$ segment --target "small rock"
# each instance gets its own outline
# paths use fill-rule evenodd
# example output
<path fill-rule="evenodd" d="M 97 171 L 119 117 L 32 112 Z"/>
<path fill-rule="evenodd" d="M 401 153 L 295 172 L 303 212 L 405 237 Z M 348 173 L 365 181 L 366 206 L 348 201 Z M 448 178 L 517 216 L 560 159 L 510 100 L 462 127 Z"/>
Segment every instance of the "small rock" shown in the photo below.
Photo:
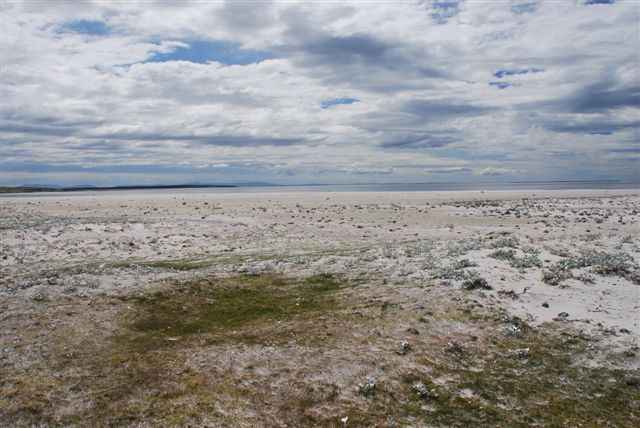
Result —
<path fill-rule="evenodd" d="M 410 343 L 405 341 L 406 342 L 402 342 L 398 348 L 396 349 L 396 353 L 399 355 L 406 355 L 412 349 Z"/>
<path fill-rule="evenodd" d="M 465 289 L 470 290 L 476 290 L 480 289 L 485 290 L 491 290 L 492 288 L 488 283 L 486 279 L 479 277 L 474 277 L 476 278 L 471 278 L 464 281 L 462 285 Z"/>
<path fill-rule="evenodd" d="M 543 302 L 545 303 L 542 303 L 542 307 L 549 308 L 549 304 L 547 302 Z"/>
<path fill-rule="evenodd" d="M 465 349 L 464 345 L 461 344 L 455 341 L 451 342 L 450 341 L 444 349 L 444 352 L 448 354 L 452 354 L 459 355 L 464 353 Z"/>
<path fill-rule="evenodd" d="M 503 298 L 507 297 L 513 299 L 511 300 L 515 300 L 519 299 L 519 297 L 517 293 L 513 290 L 507 290 L 509 291 L 503 290 L 499 290 L 497 294 L 502 298 Z"/>
<path fill-rule="evenodd" d="M 513 336 L 518 334 L 522 331 L 521 330 L 517 325 L 511 324 L 505 325 L 502 329 L 505 335 L 509 336 Z"/>
<path fill-rule="evenodd" d="M 366 397 L 373 395 L 375 392 L 377 387 L 376 380 L 375 378 L 370 378 L 364 383 L 358 383 L 357 386 L 357 392 L 361 395 L 362 395 Z"/>
<path fill-rule="evenodd" d="M 530 348 L 520 348 L 518 349 L 510 349 L 508 350 L 508 354 L 518 359 L 525 359 L 529 357 L 530 355 Z"/>
<path fill-rule="evenodd" d="M 423 382 L 417 381 L 412 384 L 412 389 L 420 399 L 425 399 L 438 397 L 437 396 L 435 388 L 430 389 L 425 386 Z"/>

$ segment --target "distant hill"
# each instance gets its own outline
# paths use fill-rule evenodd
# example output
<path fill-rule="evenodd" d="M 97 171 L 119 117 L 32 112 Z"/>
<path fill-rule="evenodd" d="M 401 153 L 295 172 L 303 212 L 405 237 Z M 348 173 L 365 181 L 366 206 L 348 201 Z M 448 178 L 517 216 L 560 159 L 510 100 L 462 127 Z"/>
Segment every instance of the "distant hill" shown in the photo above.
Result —
<path fill-rule="evenodd" d="M 0 193 L 23 193 L 46 192 L 61 192 L 84 191 L 126 190 L 162 189 L 200 188 L 230 188 L 236 186 L 230 185 L 216 185 L 194 184 L 181 184 L 179 185 L 134 185 L 116 186 L 102 187 L 87 185 L 89 186 L 71 186 L 67 187 L 55 185 L 33 185 L 11 186 L 0 186 Z"/>

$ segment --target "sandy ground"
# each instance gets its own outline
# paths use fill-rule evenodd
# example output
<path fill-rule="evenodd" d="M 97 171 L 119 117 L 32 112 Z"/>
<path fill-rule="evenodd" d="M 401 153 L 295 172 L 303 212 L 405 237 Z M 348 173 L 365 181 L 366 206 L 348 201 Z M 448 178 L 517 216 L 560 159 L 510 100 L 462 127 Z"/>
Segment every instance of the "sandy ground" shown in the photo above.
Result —
<path fill-rule="evenodd" d="M 28 337 L 34 330 L 20 328 L 26 317 L 46 313 L 47 304 L 64 299 L 76 314 L 88 302 L 151 292 L 160 284 L 197 278 L 269 274 L 302 279 L 322 272 L 362 284 L 345 297 L 354 308 L 366 301 L 389 302 L 413 311 L 431 302 L 471 301 L 490 311 L 517 317 L 532 327 L 561 324 L 563 329 L 588 336 L 587 349 L 595 350 L 584 364 L 638 370 L 638 359 L 611 359 L 611 352 L 636 352 L 640 338 L 640 192 L 636 190 L 542 191 L 537 191 L 208 194 L 59 194 L 51 196 L 2 196 L 0 212 L 1 223 L 0 300 L 2 307 L 2 360 L 5 373 L 34 362 L 25 353 L 44 343 Z M 118 329 L 112 310 L 77 315 L 96 319 L 112 333 Z M 399 321 L 386 327 L 391 331 L 405 327 Z M 15 409 L 11 414 L 18 422 L 22 416 Z M 91 335 L 91 327 L 84 325 L 85 334 Z M 212 358 L 200 350 L 200 359 Z"/>
<path fill-rule="evenodd" d="M 412 280 L 427 280 L 432 276 L 430 270 L 421 268 L 422 259 L 401 254 L 410 245 L 421 242 L 450 244 L 510 234 L 518 241 L 518 246 L 529 246 L 539 251 L 539 257 L 547 266 L 559 259 L 550 249 L 559 248 L 576 253 L 584 249 L 626 253 L 638 264 L 639 202 L 637 191 L 603 191 L 460 192 L 362 193 L 310 193 L 147 195 L 108 195 L 32 197 L 3 197 L 2 266 L 6 279 L 28 277 L 38 271 L 82 264 L 132 260 L 205 260 L 232 253 L 239 260 L 235 264 L 218 266 L 222 271 L 270 270 L 302 272 L 309 270 L 337 272 L 379 272 L 389 278 L 407 277 Z M 530 314 L 536 322 L 548 321 L 564 310 L 575 320 L 589 320 L 614 328 L 626 328 L 639 337 L 640 289 L 621 277 L 596 276 L 591 284 L 576 279 L 567 281 L 564 287 L 548 287 L 541 279 L 540 268 L 524 272 L 509 268 L 509 264 L 486 256 L 492 251 L 482 249 L 469 252 L 467 258 L 479 264 L 476 270 L 495 287 L 494 295 L 501 290 L 514 290 L 522 298 L 506 306 L 520 315 Z M 113 287 L 131 285 L 102 277 L 96 289 L 107 292 Z M 446 258 L 434 262 L 442 265 Z"/>

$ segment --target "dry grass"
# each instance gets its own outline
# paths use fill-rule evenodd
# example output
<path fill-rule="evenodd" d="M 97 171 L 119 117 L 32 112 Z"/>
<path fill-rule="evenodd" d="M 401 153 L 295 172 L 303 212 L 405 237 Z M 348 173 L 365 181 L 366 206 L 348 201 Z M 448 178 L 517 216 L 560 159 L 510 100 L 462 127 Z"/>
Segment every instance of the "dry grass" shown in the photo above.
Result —
<path fill-rule="evenodd" d="M 49 350 L 27 363 L 2 366 L 0 407 L 4 423 L 11 426 L 45 425 L 100 426 L 342 426 L 341 418 L 348 417 L 348 426 L 432 425 L 437 426 L 637 426 L 640 420 L 639 372 L 585 367 L 579 363 L 588 357 L 587 340 L 559 323 L 533 329 L 520 319 L 507 317 L 473 301 L 471 292 L 459 291 L 459 299 L 428 290 L 428 306 L 416 305 L 392 288 L 378 285 L 379 299 L 357 299 L 361 286 L 332 275 L 318 275 L 303 279 L 266 275 L 224 278 L 203 278 L 163 285 L 153 292 L 83 303 L 71 300 L 33 303 L 41 315 L 39 323 L 20 323 L 34 339 L 27 346 L 45 340 Z M 370 394 L 358 394 L 358 382 L 375 382 Z M 38 331 L 54 321 L 60 328 L 38 337 Z M 404 340 L 412 343 L 405 353 L 395 352 Z M 636 358 L 622 353 L 615 358 Z M 111 322 L 109 330 L 98 327 Z M 81 328 L 94 318 L 95 324 Z"/>

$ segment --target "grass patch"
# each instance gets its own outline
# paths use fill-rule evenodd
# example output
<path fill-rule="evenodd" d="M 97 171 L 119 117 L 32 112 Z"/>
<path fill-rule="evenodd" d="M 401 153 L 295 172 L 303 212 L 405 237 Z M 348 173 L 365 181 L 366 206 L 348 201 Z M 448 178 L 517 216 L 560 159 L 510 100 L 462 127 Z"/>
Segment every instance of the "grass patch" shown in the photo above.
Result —
<path fill-rule="evenodd" d="M 610 276 L 618 276 L 626 278 L 633 282 L 637 282 L 637 273 L 640 268 L 630 255 L 623 253 L 609 253 L 602 251 L 586 250 L 577 255 L 572 255 L 557 262 L 547 270 L 543 271 L 543 281 L 550 285 L 558 285 L 564 280 L 573 277 L 572 270 L 586 267 L 590 267 L 592 272 L 596 274 Z"/>
<path fill-rule="evenodd" d="M 180 271 L 188 271 L 201 269 L 209 267 L 214 263 L 210 260 L 201 260 L 179 259 L 174 260 L 139 261 L 118 261 L 109 263 L 109 266 L 113 268 L 122 268 L 127 269 L 139 267 L 156 269 Z"/>
<path fill-rule="evenodd" d="M 637 371 L 585 367 L 576 364 L 576 357 L 584 354 L 585 341 L 576 337 L 551 334 L 547 329 L 529 329 L 517 336 L 493 335 L 487 347 L 473 347 L 459 357 L 444 358 L 433 356 L 425 358 L 423 370 L 408 372 L 392 383 L 381 384 L 376 395 L 369 398 L 366 408 L 351 409 L 348 414 L 355 425 L 370 426 L 392 421 L 401 426 L 406 424 L 420 426 L 426 422 L 431 426 L 461 427 L 476 426 L 507 426 L 518 427 L 541 426 L 601 426 L 634 427 L 640 423 L 640 383 Z M 443 384 L 436 379 L 447 379 Z"/>
<path fill-rule="evenodd" d="M 479 265 L 474 262 L 467 259 L 461 259 L 452 263 L 451 265 L 442 267 L 436 270 L 433 278 L 440 279 L 447 279 L 460 280 L 464 279 L 467 275 L 467 273 L 464 269 L 471 267 L 476 267 Z"/>
<path fill-rule="evenodd" d="M 326 274 L 319 274 L 301 281 L 289 279 L 276 275 L 248 275 L 232 278 L 199 280 L 182 283 L 179 287 L 133 298 L 136 305 L 136 314 L 130 325 L 135 332 L 161 337 L 178 337 L 198 335 L 206 335 L 210 338 L 221 335 L 224 339 L 228 339 L 225 333 L 234 332 L 236 338 L 244 339 L 255 338 L 255 334 L 250 327 L 257 325 L 262 326 L 292 319 L 303 314 L 308 316 L 327 309 L 335 303 L 330 294 L 340 288 L 340 283 L 336 277 Z"/>

